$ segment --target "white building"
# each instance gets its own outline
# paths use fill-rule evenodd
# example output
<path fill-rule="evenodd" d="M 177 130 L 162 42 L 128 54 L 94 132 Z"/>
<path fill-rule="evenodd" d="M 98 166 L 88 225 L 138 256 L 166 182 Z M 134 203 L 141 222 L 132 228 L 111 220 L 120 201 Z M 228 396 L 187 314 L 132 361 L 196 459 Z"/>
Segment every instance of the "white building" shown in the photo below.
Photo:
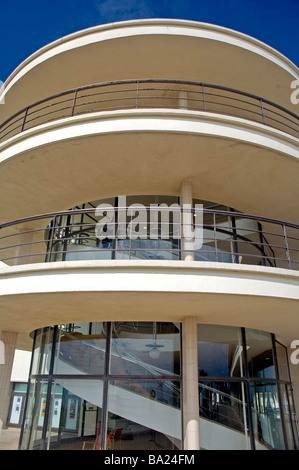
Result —
<path fill-rule="evenodd" d="M 291 103 L 292 83 L 299 78 L 297 67 L 273 48 L 241 33 L 213 25 L 180 20 L 151 19 L 103 25 L 75 33 L 49 44 L 25 60 L 5 82 L 5 104 L 0 107 L 0 156 L 1 160 L 0 241 L 0 330 L 5 349 L 5 363 L 1 368 L 0 418 L 7 424 L 9 410 L 8 387 L 14 348 L 33 350 L 29 388 L 19 449 L 184 449 L 298 449 L 298 432 L 295 410 L 299 408 L 299 365 L 290 360 L 293 341 L 299 339 L 298 299 L 299 295 L 298 138 L 298 106 Z"/>

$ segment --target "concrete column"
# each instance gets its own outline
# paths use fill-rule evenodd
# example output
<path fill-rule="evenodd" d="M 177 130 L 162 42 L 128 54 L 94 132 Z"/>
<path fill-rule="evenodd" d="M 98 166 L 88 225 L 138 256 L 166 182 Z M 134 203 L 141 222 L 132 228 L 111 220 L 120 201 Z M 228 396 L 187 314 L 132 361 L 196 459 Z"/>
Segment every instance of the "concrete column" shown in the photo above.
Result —
<path fill-rule="evenodd" d="M 193 214 L 187 210 L 192 208 L 192 185 L 190 181 L 183 181 L 180 192 L 180 206 L 184 209 L 182 213 L 181 240 L 182 255 L 182 259 L 186 261 L 194 261 L 194 239 L 191 233 L 193 229 Z"/>
<path fill-rule="evenodd" d="M 183 428 L 184 434 L 183 438 L 184 446 L 184 450 L 200 450 L 199 427 L 199 407 L 198 384 L 198 366 L 197 343 L 197 323 L 196 319 L 192 317 L 187 317 L 182 324 L 182 347 L 183 369 Z"/>
<path fill-rule="evenodd" d="M 11 396 L 11 385 L 10 381 L 16 345 L 17 337 L 17 333 L 11 332 L 2 331 L 0 335 L 1 345 L 2 359 L 0 365 L 0 427 L 5 428 L 7 421 L 10 402 Z M 3 349 L 3 344 L 4 346 L 4 352 Z"/>

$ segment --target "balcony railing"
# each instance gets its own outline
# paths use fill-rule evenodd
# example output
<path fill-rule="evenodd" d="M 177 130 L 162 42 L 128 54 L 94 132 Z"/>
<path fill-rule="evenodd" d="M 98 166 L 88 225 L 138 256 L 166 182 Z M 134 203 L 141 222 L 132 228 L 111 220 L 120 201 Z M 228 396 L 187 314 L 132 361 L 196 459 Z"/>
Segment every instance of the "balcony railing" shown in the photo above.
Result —
<path fill-rule="evenodd" d="M 127 80 L 108 82 L 85 86 L 58 93 L 27 106 L 10 117 L 0 125 L 0 142 L 31 128 L 57 120 L 88 113 L 117 110 L 162 108 L 171 109 L 183 109 L 187 110 L 221 114 L 245 119 L 278 129 L 298 138 L 299 132 L 299 123 L 298 116 L 287 109 L 264 98 L 238 90 L 217 85 L 199 82 L 175 80 L 143 79 L 141 80 Z"/>
<path fill-rule="evenodd" d="M 186 260 L 254 265 L 294 269 L 299 269 L 299 226 L 287 222 L 235 212 L 207 209 L 200 211 L 191 208 L 187 211 L 179 207 L 159 208 L 158 218 L 151 220 L 151 207 L 144 208 L 142 219 L 129 206 L 99 213 L 97 208 L 87 209 L 80 209 L 44 214 L 5 223 L 0 226 L 0 259 L 4 264 L 11 265 L 64 261 L 91 260 L 161 260 L 172 261 Z M 190 230 L 187 239 L 184 232 L 187 225 Z"/>

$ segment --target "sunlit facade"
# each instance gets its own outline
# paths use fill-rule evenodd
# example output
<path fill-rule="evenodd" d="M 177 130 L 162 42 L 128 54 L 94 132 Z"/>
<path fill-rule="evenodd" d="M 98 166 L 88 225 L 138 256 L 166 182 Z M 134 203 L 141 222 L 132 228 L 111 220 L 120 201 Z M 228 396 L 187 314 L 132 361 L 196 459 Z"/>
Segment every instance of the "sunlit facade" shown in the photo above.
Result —
<path fill-rule="evenodd" d="M 32 350 L 29 382 L 21 428 L 19 450 L 298 450 L 299 365 L 291 358 L 293 341 L 299 339 L 298 300 L 299 296 L 298 143 L 298 119 L 296 106 L 291 103 L 291 82 L 299 78 L 297 67 L 272 48 L 246 35 L 214 25 L 186 21 L 157 19 L 116 23 L 92 28 L 69 35 L 39 50 L 20 65 L 5 82 L 5 104 L 0 107 L 0 145 L 2 198 L 0 202 L 0 330 L 5 352 L 0 383 L 0 418 L 4 426 L 9 420 L 8 382 L 15 348 Z"/>

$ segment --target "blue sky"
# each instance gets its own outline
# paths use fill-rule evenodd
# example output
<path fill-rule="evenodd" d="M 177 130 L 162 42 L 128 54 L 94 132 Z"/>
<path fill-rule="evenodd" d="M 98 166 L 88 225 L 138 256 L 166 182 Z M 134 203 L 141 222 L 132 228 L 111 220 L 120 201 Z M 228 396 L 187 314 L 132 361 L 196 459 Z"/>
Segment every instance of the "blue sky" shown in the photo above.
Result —
<path fill-rule="evenodd" d="M 75 31 L 100 24 L 130 19 L 151 18 L 173 18 L 193 20 L 216 24 L 234 29 L 250 35 L 265 42 L 281 52 L 299 66 L 298 28 L 299 18 L 299 0 L 0 0 L 0 80 L 4 81 L 14 69 L 18 65 L 31 54 L 46 44 Z"/>

